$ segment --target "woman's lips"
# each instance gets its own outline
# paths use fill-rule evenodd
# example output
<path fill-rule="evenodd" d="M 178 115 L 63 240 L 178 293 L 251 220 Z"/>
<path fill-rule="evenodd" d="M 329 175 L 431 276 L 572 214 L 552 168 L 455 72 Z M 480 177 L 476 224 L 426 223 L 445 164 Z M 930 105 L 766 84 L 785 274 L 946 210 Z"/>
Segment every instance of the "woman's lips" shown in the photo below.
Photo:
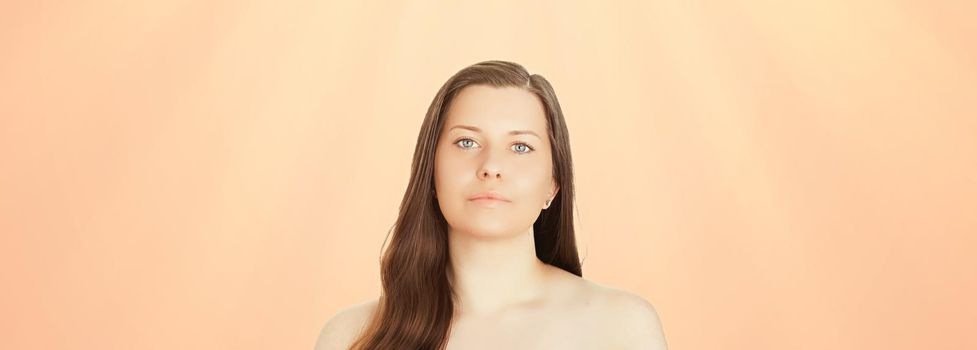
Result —
<path fill-rule="evenodd" d="M 507 198 L 495 192 L 489 191 L 491 192 L 484 192 L 473 195 L 468 198 L 469 200 L 477 203 L 486 204 L 498 204 L 507 202 L 511 202 Z"/>
<path fill-rule="evenodd" d="M 497 208 L 510 204 L 507 200 L 498 199 L 494 198 L 479 198 L 475 199 L 471 199 L 469 202 L 479 207 L 486 208 Z"/>
<path fill-rule="evenodd" d="M 499 201 L 508 202 L 509 200 L 499 194 L 495 192 L 481 192 L 483 193 L 478 193 L 468 198 L 468 200 L 495 200 Z"/>

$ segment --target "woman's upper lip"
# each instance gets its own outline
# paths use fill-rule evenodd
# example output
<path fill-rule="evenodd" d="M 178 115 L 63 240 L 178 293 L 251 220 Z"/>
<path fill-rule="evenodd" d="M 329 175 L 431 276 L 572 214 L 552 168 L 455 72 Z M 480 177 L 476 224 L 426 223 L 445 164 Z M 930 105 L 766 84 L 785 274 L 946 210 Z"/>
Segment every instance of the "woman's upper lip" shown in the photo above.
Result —
<path fill-rule="evenodd" d="M 509 200 L 496 192 L 490 191 L 488 192 L 484 192 L 478 193 L 469 197 L 468 200 L 487 199 L 493 199 L 500 200 L 508 202 Z"/>

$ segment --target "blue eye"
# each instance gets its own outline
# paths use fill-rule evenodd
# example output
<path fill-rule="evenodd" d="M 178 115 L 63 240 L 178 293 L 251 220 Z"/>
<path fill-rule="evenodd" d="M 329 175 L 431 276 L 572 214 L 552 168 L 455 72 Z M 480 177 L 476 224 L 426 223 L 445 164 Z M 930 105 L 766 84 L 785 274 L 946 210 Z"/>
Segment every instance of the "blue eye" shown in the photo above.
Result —
<path fill-rule="evenodd" d="M 517 148 L 521 145 L 523 149 L 526 149 L 526 151 L 521 151 L 517 149 L 516 152 L 519 153 L 528 153 L 534 150 L 532 147 L 526 144 L 522 143 L 518 143 L 513 146 Z"/>
<path fill-rule="evenodd" d="M 472 144 L 474 144 L 474 141 L 470 139 L 466 138 L 464 138 L 455 142 L 455 144 L 462 143 L 463 143 L 466 141 Z M 466 149 L 473 148 L 464 145 L 462 145 L 462 148 Z"/>

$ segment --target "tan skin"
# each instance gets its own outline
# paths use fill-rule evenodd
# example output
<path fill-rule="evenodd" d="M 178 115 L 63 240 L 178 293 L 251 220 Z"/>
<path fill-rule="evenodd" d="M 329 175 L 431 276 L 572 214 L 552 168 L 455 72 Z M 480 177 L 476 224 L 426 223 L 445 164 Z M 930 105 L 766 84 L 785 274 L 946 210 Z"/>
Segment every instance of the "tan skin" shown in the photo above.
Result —
<path fill-rule="evenodd" d="M 473 85 L 461 90 L 445 113 L 445 126 L 439 139 L 435 157 L 435 185 L 440 207 L 449 227 L 449 248 L 453 284 L 459 297 L 446 349 L 667 349 L 658 313 L 651 304 L 636 294 L 602 286 L 542 262 L 535 255 L 532 224 L 541 211 L 548 209 L 547 201 L 558 193 L 559 187 L 552 175 L 552 161 L 543 105 L 534 94 L 520 88 Z M 360 333 L 375 312 L 378 300 L 374 299 L 342 310 L 325 324 L 316 343 L 316 349 L 346 349 Z M 469 196 L 491 190 L 505 197 L 504 201 L 471 201 Z"/>

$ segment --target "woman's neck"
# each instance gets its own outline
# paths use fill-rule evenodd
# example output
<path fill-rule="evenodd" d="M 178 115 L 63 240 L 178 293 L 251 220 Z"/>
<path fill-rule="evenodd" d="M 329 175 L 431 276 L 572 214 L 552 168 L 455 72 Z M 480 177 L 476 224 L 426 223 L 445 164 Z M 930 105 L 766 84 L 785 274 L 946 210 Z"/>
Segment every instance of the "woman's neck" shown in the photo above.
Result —
<path fill-rule="evenodd" d="M 449 276 L 458 298 L 455 311 L 470 315 L 489 315 L 520 304 L 530 303 L 540 299 L 544 293 L 544 284 L 549 267 L 537 258 L 532 227 L 525 232 L 515 236 L 499 237 L 482 237 L 466 232 L 455 231 L 450 229 L 448 234 L 450 259 Z"/>

